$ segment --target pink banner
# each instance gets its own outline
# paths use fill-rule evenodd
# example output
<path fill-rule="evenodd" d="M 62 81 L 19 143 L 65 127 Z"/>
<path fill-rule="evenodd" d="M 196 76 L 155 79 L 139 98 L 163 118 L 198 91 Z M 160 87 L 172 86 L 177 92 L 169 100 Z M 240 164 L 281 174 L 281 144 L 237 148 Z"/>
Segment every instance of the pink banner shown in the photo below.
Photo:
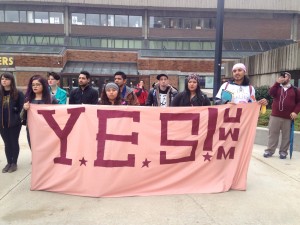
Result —
<path fill-rule="evenodd" d="M 63 105 L 37 105 L 31 104 L 28 116 L 29 126 L 32 148 L 32 171 L 31 190 L 43 190 L 76 195 L 99 197 L 104 196 L 136 196 L 197 193 L 209 193 L 224 192 L 230 189 L 241 190 L 246 190 L 247 174 L 256 130 L 259 106 L 256 102 L 251 104 L 227 105 L 204 107 L 172 107 L 168 108 L 152 107 L 126 106 Z"/>

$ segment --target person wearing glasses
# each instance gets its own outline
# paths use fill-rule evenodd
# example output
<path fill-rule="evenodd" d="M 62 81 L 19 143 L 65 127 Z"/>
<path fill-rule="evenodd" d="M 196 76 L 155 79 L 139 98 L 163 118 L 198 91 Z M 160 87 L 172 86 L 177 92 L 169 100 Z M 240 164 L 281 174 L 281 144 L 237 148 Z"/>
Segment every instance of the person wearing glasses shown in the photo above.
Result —
<path fill-rule="evenodd" d="M 27 89 L 25 96 L 25 102 L 23 106 L 25 116 L 22 117 L 26 117 L 27 111 L 30 107 L 30 104 L 58 104 L 58 102 L 54 96 L 49 92 L 49 86 L 47 80 L 40 75 L 33 75 L 30 79 L 28 84 Z M 30 139 L 28 130 L 28 126 L 27 128 L 27 137 L 29 146 L 31 146 L 30 143 Z"/>

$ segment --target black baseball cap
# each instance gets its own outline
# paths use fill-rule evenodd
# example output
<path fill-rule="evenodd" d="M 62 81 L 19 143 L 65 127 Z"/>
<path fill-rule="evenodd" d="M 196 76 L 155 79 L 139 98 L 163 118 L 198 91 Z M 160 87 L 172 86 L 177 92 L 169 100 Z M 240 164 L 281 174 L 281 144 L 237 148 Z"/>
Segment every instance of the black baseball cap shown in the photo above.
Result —
<path fill-rule="evenodd" d="M 158 76 L 157 74 L 157 78 L 156 76 L 157 80 L 161 80 L 159 79 L 163 76 L 165 76 L 168 80 L 168 76 L 165 74 L 159 74 Z"/>

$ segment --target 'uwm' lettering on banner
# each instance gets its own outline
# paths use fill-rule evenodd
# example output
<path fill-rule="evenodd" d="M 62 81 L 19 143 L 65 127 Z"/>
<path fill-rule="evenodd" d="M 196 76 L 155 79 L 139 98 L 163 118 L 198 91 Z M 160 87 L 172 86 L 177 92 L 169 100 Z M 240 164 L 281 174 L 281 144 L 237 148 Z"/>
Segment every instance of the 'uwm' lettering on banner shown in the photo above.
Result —
<path fill-rule="evenodd" d="M 247 104 L 204 107 L 178 107 L 166 108 L 152 107 L 73 105 L 31 105 L 29 113 L 29 126 L 33 156 L 32 161 L 32 171 L 31 190 L 43 190 L 78 195 L 98 197 L 103 196 L 161 195 L 166 194 L 206 193 L 224 192 L 230 189 L 246 190 L 247 173 L 253 145 L 259 110 L 259 105 L 255 103 Z"/>

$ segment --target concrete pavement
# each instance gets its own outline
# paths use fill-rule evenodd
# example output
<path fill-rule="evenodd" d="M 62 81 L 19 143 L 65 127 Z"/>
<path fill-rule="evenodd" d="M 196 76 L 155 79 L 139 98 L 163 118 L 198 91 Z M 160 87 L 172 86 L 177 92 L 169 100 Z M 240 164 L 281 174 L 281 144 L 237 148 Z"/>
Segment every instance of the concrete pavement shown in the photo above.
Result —
<path fill-rule="evenodd" d="M 24 126 L 20 138 L 21 150 L 19 160 L 19 168 L 16 172 L 9 174 L 0 173 L 0 224 L 26 224 L 30 225 L 67 224 L 136 225 L 160 224 L 169 225 L 192 225 L 196 224 L 219 225 L 264 224 L 295 225 L 300 223 L 300 152 L 294 152 L 293 159 L 280 160 L 277 155 L 267 159 L 262 157 L 264 146 L 254 145 L 248 176 L 248 186 L 247 191 L 233 191 L 217 194 L 199 194 L 135 197 L 105 198 L 93 198 L 67 195 L 42 191 L 30 191 L 31 153 L 28 147 Z M 6 163 L 2 140 L 0 146 L 0 164 L 2 170 Z"/>

